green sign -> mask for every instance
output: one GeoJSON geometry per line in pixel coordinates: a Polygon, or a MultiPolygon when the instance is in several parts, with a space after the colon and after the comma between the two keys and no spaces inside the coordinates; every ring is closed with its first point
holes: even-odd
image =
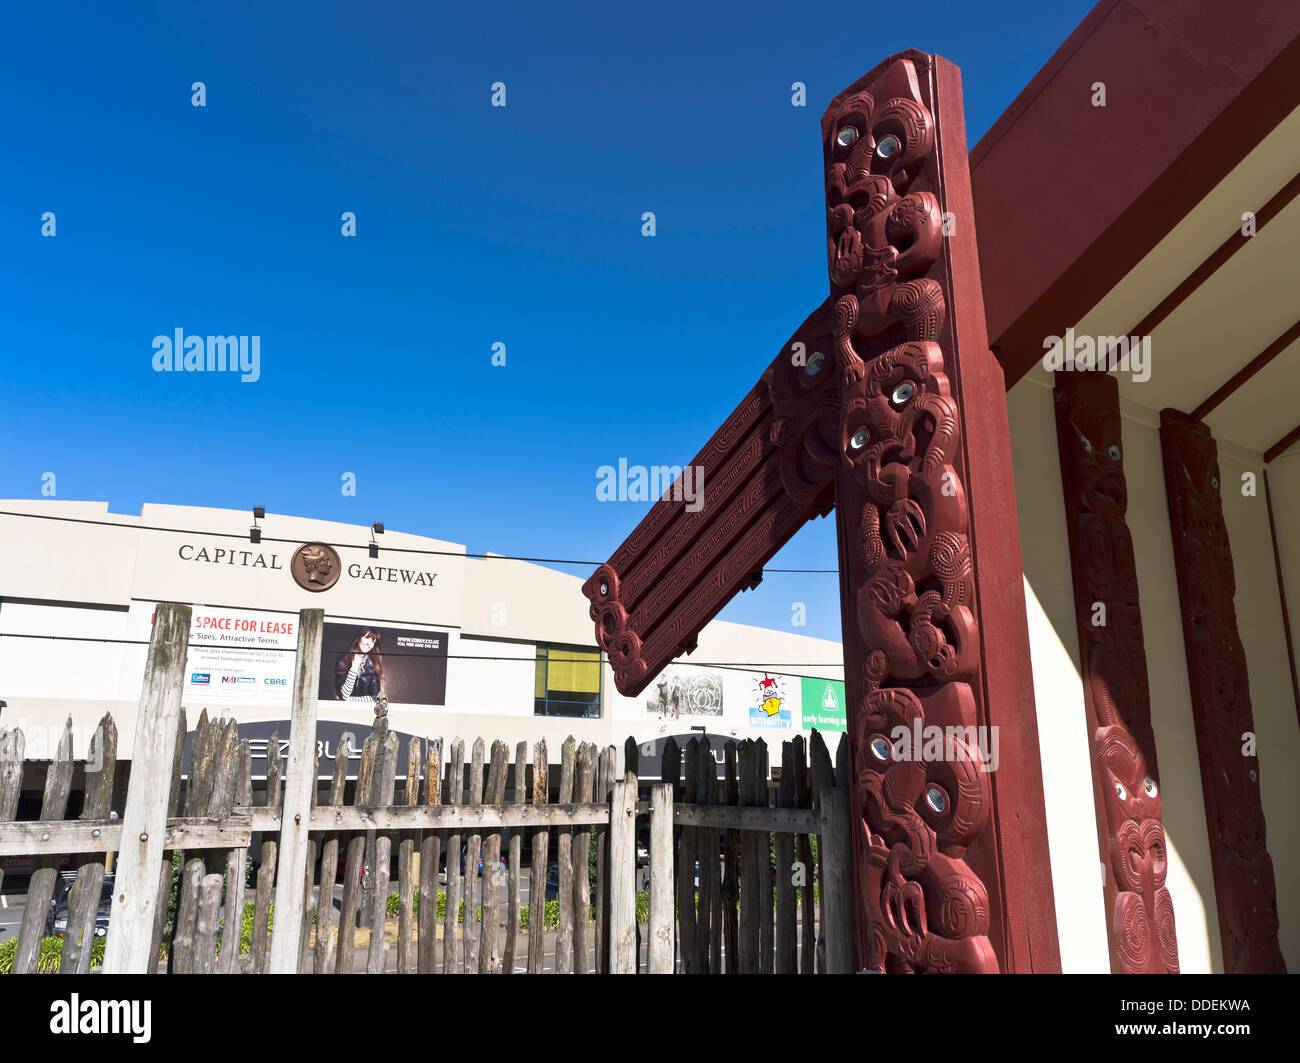
{"type": "Polygon", "coordinates": [[[815,728],[820,731],[846,731],[845,687],[842,681],[802,677],[802,729],[807,730],[815,728]]]}

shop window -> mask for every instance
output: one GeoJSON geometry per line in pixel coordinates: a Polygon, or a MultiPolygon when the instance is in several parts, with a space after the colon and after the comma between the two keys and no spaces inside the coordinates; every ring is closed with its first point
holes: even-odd
{"type": "Polygon", "coordinates": [[[537,651],[535,693],[535,715],[599,718],[601,714],[601,691],[602,675],[600,650],[569,646],[538,644],[537,651]]]}

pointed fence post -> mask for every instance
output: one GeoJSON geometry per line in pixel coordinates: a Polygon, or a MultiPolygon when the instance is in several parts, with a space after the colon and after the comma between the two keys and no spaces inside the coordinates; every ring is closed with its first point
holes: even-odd
{"type": "Polygon", "coordinates": [[[290,727],[290,754],[281,819],[280,846],[270,960],[270,973],[296,973],[299,965],[305,892],[303,886],[306,871],[311,805],[316,783],[315,761],[317,701],[324,610],[320,609],[300,610],[292,715],[290,727]]]}
{"type": "Polygon", "coordinates": [[[156,607],[138,715],[131,763],[132,777],[123,816],[123,834],[118,858],[110,922],[114,931],[107,936],[103,971],[110,974],[147,973],[157,965],[157,954],[150,955],[154,922],[154,910],[159,901],[159,873],[165,858],[164,836],[172,778],[171,770],[180,721],[183,678],[191,619],[191,607],[164,602],[156,607]]]}

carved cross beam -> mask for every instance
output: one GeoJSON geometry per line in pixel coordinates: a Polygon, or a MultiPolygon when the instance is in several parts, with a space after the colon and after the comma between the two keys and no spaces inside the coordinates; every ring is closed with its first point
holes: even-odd
{"type": "Polygon", "coordinates": [[[675,657],[693,650],[699,632],[738,591],[758,584],[765,564],[807,520],[836,508],[848,717],[859,963],[878,971],[1051,971],[1059,966],[1003,379],[986,343],[958,70],[942,58],[910,51],[889,58],[834,99],[822,119],[831,295],[803,323],[692,463],[704,470],[704,502],[692,512],[668,493],[582,588],[622,693],[635,696],[675,657]],[[897,737],[939,727],[941,752],[929,756],[897,737]],[[999,744],[999,764],[982,759],[991,739],[999,744]]]}

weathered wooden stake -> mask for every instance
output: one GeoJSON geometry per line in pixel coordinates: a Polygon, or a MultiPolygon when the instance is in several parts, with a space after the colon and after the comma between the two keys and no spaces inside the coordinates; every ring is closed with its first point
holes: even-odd
{"type": "Polygon", "coordinates": [[[673,784],[660,782],[650,787],[650,875],[648,941],[648,973],[653,974],[672,974],[674,961],[673,828],[673,784]]]}
{"type": "Polygon", "coordinates": [[[298,968],[301,946],[301,926],[304,901],[302,884],[306,874],[309,817],[316,781],[313,766],[315,762],[317,702],[324,611],[320,609],[300,610],[290,737],[290,753],[281,824],[279,864],[277,877],[275,926],[271,942],[270,969],[272,973],[295,973],[298,968]]]}
{"type": "MultiPolygon", "coordinates": [[[[542,973],[544,959],[544,931],[546,878],[549,834],[545,828],[534,828],[532,835],[532,847],[529,907],[528,973],[542,973]]],[[[548,802],[548,767],[546,742],[543,738],[534,746],[533,807],[543,808],[548,802]]]]}
{"type": "Polygon", "coordinates": [[[132,771],[137,781],[129,790],[123,817],[123,848],[119,851],[110,924],[113,930],[106,940],[104,973],[145,973],[157,965],[157,953],[150,954],[155,908],[158,903],[160,870],[164,862],[164,838],[171,778],[168,773],[175,751],[191,611],[189,606],[161,602],[156,608],[133,746],[132,771]]]}
{"type": "Polygon", "coordinates": [[[610,974],[630,974],[636,972],[638,964],[636,937],[635,890],[635,827],[637,788],[635,777],[629,775],[612,785],[610,840],[610,886],[611,890],[610,937],[610,974]]]}

